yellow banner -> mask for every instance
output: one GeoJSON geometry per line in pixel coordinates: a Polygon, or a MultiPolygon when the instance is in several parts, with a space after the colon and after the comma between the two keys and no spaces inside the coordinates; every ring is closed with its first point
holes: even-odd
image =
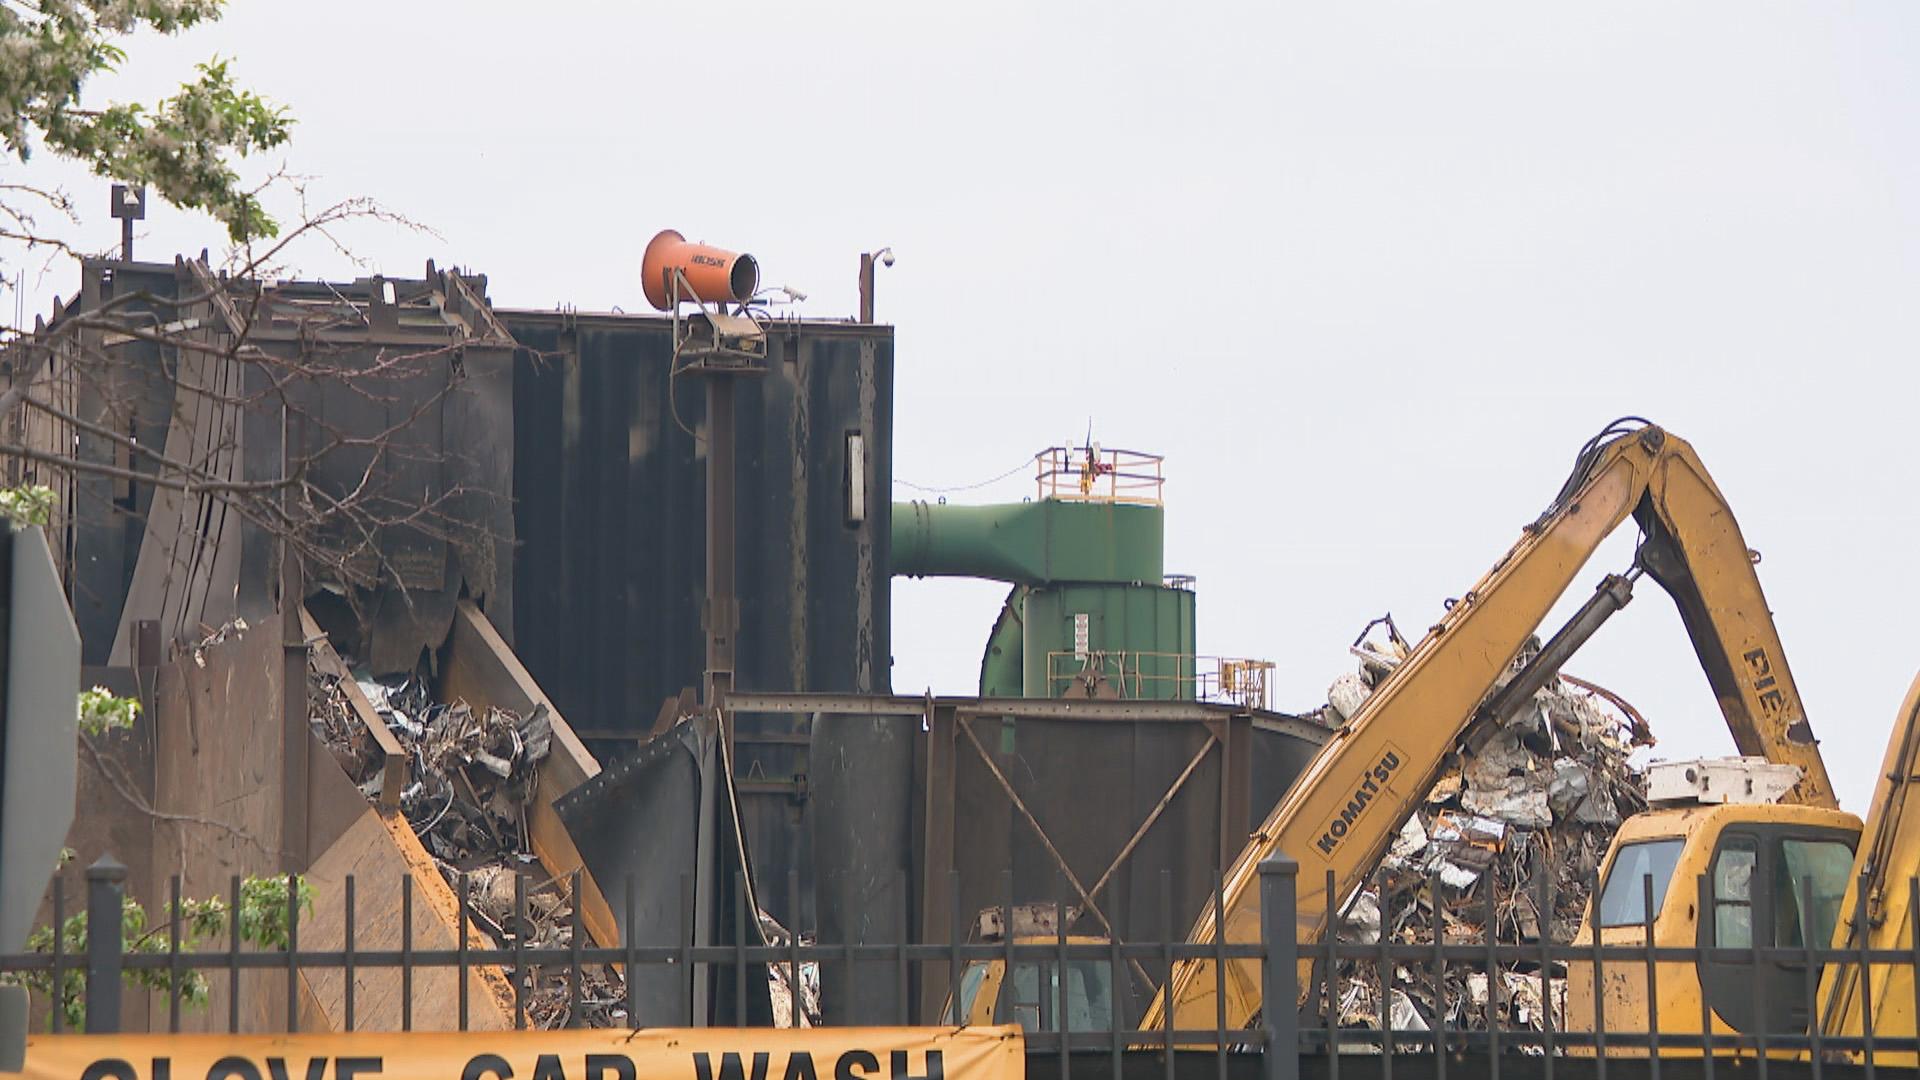
{"type": "Polygon", "coordinates": [[[361,1080],[372,1077],[443,1080],[1023,1080],[1024,1044],[1019,1027],[1011,1027],[913,1028],[568,1030],[543,1032],[383,1033],[292,1035],[42,1035],[28,1038],[24,1076],[31,1080],[361,1080]]]}

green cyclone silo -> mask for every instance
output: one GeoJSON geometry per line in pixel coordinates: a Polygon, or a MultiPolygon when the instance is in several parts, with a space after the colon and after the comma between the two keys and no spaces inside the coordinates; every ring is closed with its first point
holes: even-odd
{"type": "Polygon", "coordinates": [[[1015,584],[1010,590],[991,630],[982,657],[979,680],[979,695],[984,698],[1014,698],[1024,696],[1024,633],[1025,603],[1031,587],[1015,584]]]}
{"type": "Polygon", "coordinates": [[[1023,697],[1056,697],[1110,688],[1123,698],[1146,700],[1193,700],[1195,696],[1195,594],[1189,589],[1158,585],[1070,584],[1031,589],[1025,601],[1023,620],[1023,697]]]}
{"type": "Polygon", "coordinates": [[[1013,585],[991,632],[982,659],[980,691],[983,697],[1092,695],[1163,700],[1194,699],[1195,605],[1192,589],[1163,585],[1164,510],[1160,505],[1047,500],[973,507],[915,502],[893,504],[892,573],[903,576],[967,576],[1006,581],[1013,585]]]}

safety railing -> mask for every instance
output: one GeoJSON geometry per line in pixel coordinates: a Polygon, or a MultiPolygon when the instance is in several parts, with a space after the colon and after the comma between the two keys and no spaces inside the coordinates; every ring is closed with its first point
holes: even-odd
{"type": "Polygon", "coordinates": [[[1083,653],[1063,650],[1047,654],[1047,687],[1049,696],[1114,697],[1125,700],[1194,700],[1234,704],[1244,708],[1269,709],[1269,683],[1274,664],[1269,661],[1193,654],[1138,650],[1096,650],[1083,653]]]}
{"type": "Polygon", "coordinates": [[[1216,657],[1215,680],[1210,688],[1203,683],[1201,690],[1203,699],[1229,702],[1248,708],[1267,710],[1270,706],[1270,677],[1275,665],[1271,661],[1216,657]]]}
{"type": "MultiPolygon", "coordinates": [[[[1393,1061],[1424,1057],[1433,1076],[1498,1076],[1523,1060],[1527,1076],[1590,1075],[1595,1065],[1622,1078],[1659,1077],[1660,1062],[1692,1057],[1687,1075],[1769,1078],[1769,1069],[1791,1060],[1782,1075],[1858,1075],[1852,1065],[1911,1067],[1920,1048],[1912,1027],[1920,1009],[1920,940],[1897,948],[1834,948],[1803,943],[1819,937],[1805,903],[1798,907],[1802,943],[1729,947],[1660,945],[1654,940],[1655,885],[1644,877],[1640,944],[1575,944],[1550,938],[1503,940],[1504,912],[1522,902],[1555,912],[1555,884],[1549,877],[1504,894],[1490,886],[1463,898],[1439,880],[1383,875],[1369,885],[1381,913],[1373,940],[1295,940],[1297,864],[1277,857],[1259,866],[1260,938],[1249,942],[1186,942],[1171,919],[1171,872],[1161,871],[1160,933],[1150,939],[1090,938],[1058,919],[1049,935],[970,941],[957,873],[949,876],[951,923],[939,941],[809,942],[788,934],[776,944],[747,944],[747,891],[733,881],[730,944],[695,945],[690,904],[683,900],[673,944],[590,945],[575,913],[567,946],[491,948],[415,948],[412,895],[402,887],[399,949],[355,949],[354,878],[344,879],[348,932],[342,949],[301,948],[302,900],[290,884],[283,949],[243,948],[237,929],[222,949],[184,949],[178,926],[166,928],[167,948],[129,951],[118,935],[89,936],[81,953],[64,952],[58,935],[49,951],[0,956],[0,974],[75,998],[89,1033],[119,1032],[126,986],[162,987],[152,1027],[180,1031],[189,972],[226,979],[229,1030],[240,1030],[243,974],[285,980],[287,1032],[300,1030],[302,977],[332,970],[344,974],[343,1030],[356,1030],[355,994],[383,974],[401,977],[401,1030],[412,1030],[416,972],[458,970],[458,1029],[468,1030],[468,973],[485,969],[509,978],[515,1027],[529,1027],[528,998],[535,970],[560,971],[566,982],[565,1008],[552,1026],[629,1026],[642,1009],[635,989],[648,972],[669,971],[681,990],[679,1015],[641,1018],[650,1026],[691,1025],[696,973],[732,972],[733,1017],[747,1017],[749,988],[766,979],[787,986],[804,1018],[804,989],[811,981],[831,993],[858,980],[891,986],[892,1015],[858,1017],[860,1024],[951,1024],[956,1001],[966,1023],[970,966],[1033,971],[1038,1002],[1023,1014],[1022,978],[1001,979],[996,1022],[1024,1021],[1030,1064],[1052,1058],[1064,1078],[1085,1055],[1110,1057],[1114,1077],[1130,1055],[1153,1054],[1171,1077],[1244,1072],[1244,1056],[1258,1053],[1264,1080],[1297,1080],[1305,1060],[1330,1079],[1358,1067],[1390,1077],[1393,1061]],[[1796,975],[1791,997],[1808,1019],[1798,1028],[1758,1022],[1736,1031],[1706,994],[1689,1016],[1662,1015],[1672,996],[1632,991],[1714,963],[1796,975]],[[1178,966],[1202,961],[1216,1007],[1209,1026],[1177,1027],[1175,1010],[1161,1010],[1157,1026],[1137,1026],[1146,1001],[1117,988],[1168,985],[1178,966]],[[1244,1029],[1226,1023],[1230,964],[1256,967],[1265,1018],[1244,1029]],[[1842,980],[1858,995],[1855,1030],[1828,1029],[1822,988],[1842,980]],[[1565,1008],[1578,979],[1598,1001],[1630,999],[1642,1022],[1616,1008],[1596,1008],[1589,1023],[1570,1023],[1565,1008]],[[910,986],[945,987],[948,1010],[918,1016],[910,986]],[[1110,988],[1103,996],[1074,999],[1063,972],[1110,988]],[[597,969],[618,1000],[589,1000],[585,987],[597,969]],[[1394,917],[1400,905],[1419,914],[1410,922],[1394,917]]],[[[125,870],[104,864],[87,872],[85,907],[90,924],[120,923],[125,870]]],[[[1776,1010],[1779,979],[1734,980],[1760,1018],[1776,1010]]],[[[1693,884],[1698,911],[1716,911],[1705,875],[1693,884]]],[[[64,878],[51,893],[56,926],[68,911],[64,878]]],[[[44,1008],[52,1031],[67,1029],[68,1008],[44,1008]]],[[[514,925],[526,925],[525,884],[516,887],[514,925]]],[[[1904,901],[1920,912],[1920,881],[1906,881],[1904,901]]],[[[627,885],[626,926],[638,924],[633,888],[627,885]]],[[[1224,913],[1217,889],[1209,900],[1218,926],[1224,913]]],[[[1012,911],[1012,875],[1000,883],[1012,911]]],[[[459,926],[474,925],[463,898],[459,926]]],[[[1867,919],[1864,900],[1848,917],[1867,919]]]]}
{"type": "Polygon", "coordinates": [[[1056,446],[1040,451],[1035,457],[1038,498],[1066,501],[1161,505],[1164,481],[1162,456],[1134,451],[1102,448],[1097,446],[1079,448],[1056,446]]]}

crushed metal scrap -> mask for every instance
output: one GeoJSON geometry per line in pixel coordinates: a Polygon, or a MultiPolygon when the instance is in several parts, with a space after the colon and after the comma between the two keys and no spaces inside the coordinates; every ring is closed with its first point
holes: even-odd
{"type": "MultiPolygon", "coordinates": [[[[821,1021],[819,964],[814,961],[801,961],[796,969],[791,963],[776,963],[770,966],[770,993],[775,1022],[777,1027],[817,1027],[821,1021]],[[793,984],[797,981],[800,991],[800,1011],[796,1018],[793,1009],[793,984]]],[[[768,945],[784,948],[792,944],[788,931],[770,915],[761,910],[759,919],[768,945]]],[[[817,944],[811,935],[802,933],[799,942],[803,947],[817,944]]]]}
{"type": "MultiPolygon", "coordinates": [[[[552,727],[544,704],[525,716],[493,707],[478,712],[464,702],[438,702],[426,673],[375,679],[344,656],[342,662],[379,718],[408,753],[411,781],[399,796],[399,807],[449,885],[457,891],[465,874],[469,917],[500,949],[511,949],[517,939],[530,949],[564,949],[572,946],[575,907],[571,880],[546,878],[531,845],[526,815],[537,790],[537,767],[550,751],[552,727]]],[[[623,980],[612,967],[589,966],[583,971],[579,1015],[570,1019],[567,968],[529,966],[527,992],[528,1022],[535,1028],[628,1026],[623,980]]],[[[384,776],[373,737],[356,717],[341,678],[310,665],[310,723],[369,802],[381,800],[384,776]]],[[[794,1017],[790,969],[775,964],[768,969],[777,1026],[817,1026],[820,1020],[820,983],[817,963],[800,964],[800,1015],[794,1017]]],[[[787,932],[764,911],[760,916],[771,944],[785,944],[787,932]]]]}
{"type": "MultiPolygon", "coordinates": [[[[1336,930],[1341,940],[1366,944],[1387,940],[1415,944],[1483,942],[1490,910],[1495,940],[1505,944],[1572,941],[1579,928],[1600,862],[1623,819],[1646,808],[1644,771],[1630,759],[1634,751],[1655,741],[1643,717],[1617,694],[1562,674],[1549,681],[1531,703],[1441,777],[1393,842],[1371,884],[1351,897],[1336,930]],[[1551,911],[1541,911],[1542,884],[1551,886],[1551,911]]],[[[1383,1015],[1396,1031],[1431,1031],[1441,1019],[1453,1030],[1478,1030],[1488,1026],[1540,1030],[1548,1017],[1558,1027],[1564,1007],[1565,972],[1519,963],[1504,965],[1491,989],[1484,965],[1449,963],[1444,986],[1434,986],[1434,972],[1420,965],[1395,967],[1383,1001],[1381,972],[1375,964],[1346,961],[1337,974],[1334,998],[1340,1027],[1380,1029],[1383,1015]]],[[[1313,714],[1330,726],[1345,722],[1410,651],[1388,618],[1372,625],[1385,628],[1385,643],[1366,635],[1354,649],[1359,669],[1333,681],[1326,705],[1313,714]]],[[[1515,660],[1509,678],[1539,651],[1536,641],[1515,660]]]]}
{"type": "MultiPolygon", "coordinates": [[[[397,800],[403,814],[451,888],[458,890],[465,875],[469,919],[500,948],[511,949],[517,940],[530,949],[569,948],[575,930],[571,880],[545,878],[530,845],[526,811],[536,790],[538,765],[550,751],[551,727],[544,705],[525,717],[496,707],[478,711],[463,702],[436,702],[425,674],[375,679],[358,670],[351,676],[381,721],[407,752],[412,779],[397,800]]],[[[385,776],[373,738],[355,715],[340,676],[324,672],[311,666],[310,723],[370,803],[380,801],[385,776]]],[[[542,1029],[575,1026],[625,1026],[624,989],[615,970],[589,966],[583,973],[579,1016],[568,1020],[569,982],[565,967],[530,966],[526,992],[529,1025],[542,1029]]]]}

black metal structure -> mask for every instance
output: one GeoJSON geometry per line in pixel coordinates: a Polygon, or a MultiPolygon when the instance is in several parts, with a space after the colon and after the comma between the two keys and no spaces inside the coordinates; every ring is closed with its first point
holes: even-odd
{"type": "MultiPolygon", "coordinates": [[[[993,904],[1038,902],[1064,897],[1088,911],[1094,930],[1134,942],[1193,923],[1217,878],[1328,736],[1326,728],[1297,718],[1208,703],[1106,700],[926,698],[737,692],[727,702],[742,731],[788,724],[808,735],[805,808],[811,873],[806,886],[821,914],[802,907],[803,923],[854,943],[905,931],[915,940],[934,940],[993,904]]],[[[874,985],[835,986],[831,972],[822,983],[826,1002],[838,1022],[883,1023],[891,1007],[874,985]]],[[[1126,1020],[1139,1019],[1152,993],[1136,971],[1119,996],[1126,1020]]],[[[945,987],[937,980],[910,987],[920,1017],[937,1012],[945,987]]],[[[760,880],[777,882],[762,853],[778,849],[779,835],[749,832],[760,880]]],[[[768,794],[760,797],[762,826],[775,820],[768,794]]],[[[784,911],[778,891],[768,906],[784,911]]]]}
{"type": "MultiPolygon", "coordinates": [[[[76,297],[55,310],[51,326],[108,303],[121,319],[168,330],[148,336],[77,332],[94,361],[72,406],[78,415],[155,448],[186,431],[232,444],[236,481],[282,477],[290,447],[311,449],[331,435],[385,435],[395,449],[380,462],[377,484],[431,499],[456,488],[472,495],[439,504],[440,515],[463,528],[393,529],[379,540],[391,580],[360,601],[375,623],[366,652],[378,670],[407,670],[444,631],[451,603],[463,592],[474,597],[579,729],[633,739],[651,730],[663,700],[701,682],[706,525],[705,394],[700,378],[674,372],[669,318],[494,310],[485,299],[486,277],[428,269],[421,279],[254,283],[223,279],[197,259],[166,264],[87,260],[76,297]],[[353,373],[411,354],[421,361],[370,383],[323,377],[290,385],[307,431],[284,415],[260,365],[233,365],[213,400],[240,400],[232,415],[187,417],[176,385],[237,341],[273,357],[353,373]]],[[[890,663],[889,576],[893,339],[891,327],[780,320],[769,325],[766,370],[736,387],[738,549],[734,577],[742,614],[735,685],[756,690],[885,693],[890,663]]],[[[69,571],[86,664],[128,663],[128,624],[160,615],[161,598],[145,593],[135,571],[160,519],[175,550],[166,603],[195,609],[162,616],[162,631],[272,611],[277,545],[249,524],[225,531],[222,508],[192,508],[155,520],[152,486],[86,473],[59,495],[70,519],[56,545],[69,571]],[[194,596],[228,596],[227,609],[201,611],[194,596]]],[[[99,435],[76,432],[77,456],[139,474],[154,465],[99,435]]],[[[327,455],[316,478],[328,490],[353,490],[364,455],[345,448],[327,455]]],[[[774,757],[760,771],[789,776],[793,762],[774,757]]],[[[23,354],[0,356],[0,371],[28,363],[23,354]]],[[[598,743],[603,760],[625,748],[598,743]]]]}
{"type": "MultiPolygon", "coordinates": [[[[700,378],[672,371],[672,322],[665,317],[502,311],[497,313],[522,348],[515,370],[516,579],[520,597],[511,629],[515,651],[605,761],[617,756],[606,735],[637,739],[651,730],[664,700],[700,683],[705,661],[702,616],[706,542],[705,389],[700,378]]],[[[890,660],[889,571],[893,347],[891,328],[807,322],[770,324],[765,371],[734,386],[738,544],[735,582],[740,609],[735,687],[754,691],[887,692],[890,660]],[[860,477],[848,475],[850,457],[863,463],[860,477]]],[[[775,755],[761,765],[768,775],[791,775],[775,755]]]]}
{"type": "MultiPolygon", "coordinates": [[[[107,305],[127,332],[82,322],[56,344],[85,372],[68,407],[87,427],[73,425],[71,451],[78,459],[135,476],[157,472],[142,446],[216,470],[225,482],[259,484],[282,480],[297,459],[314,487],[337,499],[354,494],[384,502],[375,560],[351,525],[312,541],[335,548],[374,585],[356,584],[366,639],[361,657],[381,671],[411,670],[424,649],[440,643],[462,594],[484,602],[493,618],[511,621],[513,518],[505,495],[512,489],[512,344],[486,307],[485,278],[427,268],[422,279],[367,278],[341,283],[231,281],[197,258],[166,264],[85,260],[77,298],[56,310],[51,328],[107,305]],[[431,506],[425,522],[406,523],[407,508],[431,506]],[[385,445],[385,452],[345,445],[356,438],[385,445]]],[[[156,618],[165,639],[182,639],[236,616],[257,622],[276,610],[280,541],[209,492],[157,493],[152,485],[101,472],[69,472],[28,464],[18,480],[54,479],[64,516],[60,541],[86,665],[131,665],[133,623],[156,618]]],[[[14,372],[32,369],[40,354],[25,345],[0,358],[14,372]]],[[[307,589],[344,586],[317,566],[307,589]]]]}
{"type": "MultiPolygon", "coordinates": [[[[510,630],[514,650],[603,762],[618,763],[660,726],[664,703],[701,684],[706,667],[708,385],[697,373],[674,369],[672,321],[666,317],[497,311],[520,346],[514,376],[515,566],[518,595],[510,630]]],[[[732,585],[740,622],[734,640],[732,686],[753,691],[885,692],[891,663],[889,570],[893,340],[889,327],[776,321],[767,328],[767,356],[753,376],[726,379],[733,409],[735,561],[732,585]]],[[[806,812],[806,726],[791,716],[743,716],[731,724],[744,834],[760,881],[782,882],[799,873],[798,896],[771,889],[765,906],[784,922],[811,920],[814,870],[806,812]]]]}

